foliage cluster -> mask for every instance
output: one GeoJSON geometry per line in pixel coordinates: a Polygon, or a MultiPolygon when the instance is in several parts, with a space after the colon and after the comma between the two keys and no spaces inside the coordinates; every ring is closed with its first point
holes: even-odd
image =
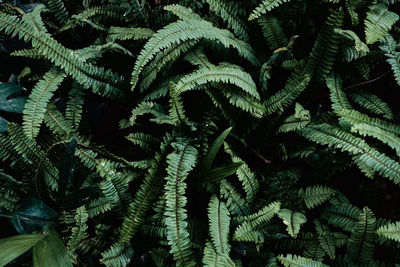
{"type": "Polygon", "coordinates": [[[52,0],[38,1],[0,1],[0,225],[0,266],[185,266],[398,266],[400,262],[400,162],[400,108],[395,98],[400,85],[400,2],[396,0],[174,0],[52,0]]]}

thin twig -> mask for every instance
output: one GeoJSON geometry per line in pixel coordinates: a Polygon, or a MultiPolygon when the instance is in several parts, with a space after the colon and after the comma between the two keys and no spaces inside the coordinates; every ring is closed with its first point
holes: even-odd
{"type": "Polygon", "coordinates": [[[249,146],[250,150],[258,157],[264,161],[265,163],[270,164],[271,162],[271,161],[267,159],[252,147],[249,146]]]}
{"type": "Polygon", "coordinates": [[[388,71],[374,79],[370,80],[360,83],[348,86],[343,89],[345,89],[357,87],[361,85],[362,85],[366,84],[371,83],[383,77],[388,74],[391,70],[388,71]]]}

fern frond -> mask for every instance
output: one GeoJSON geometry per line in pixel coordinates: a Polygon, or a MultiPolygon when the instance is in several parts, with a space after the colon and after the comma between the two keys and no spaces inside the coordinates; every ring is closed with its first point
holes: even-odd
{"type": "Polygon", "coordinates": [[[216,14],[220,17],[226,22],[228,27],[232,29],[236,36],[245,41],[249,41],[249,35],[247,31],[247,28],[243,21],[238,17],[238,11],[239,7],[234,3],[230,2],[226,2],[222,0],[206,0],[210,7],[210,10],[216,14]]]}
{"type": "Polygon", "coordinates": [[[304,200],[307,207],[307,208],[311,209],[323,203],[329,199],[335,194],[334,190],[328,187],[320,185],[315,185],[317,186],[308,186],[304,192],[301,188],[299,191],[299,196],[303,197],[304,200]]]}
{"type": "Polygon", "coordinates": [[[294,74],[288,79],[286,84],[284,88],[273,95],[266,100],[265,104],[266,108],[266,112],[268,115],[272,114],[276,112],[281,112],[294,101],[307,86],[310,80],[310,76],[308,74],[302,75],[296,73],[292,73],[294,74]]]}
{"type": "Polygon", "coordinates": [[[163,163],[165,160],[165,152],[167,147],[171,141],[171,136],[166,136],[161,144],[161,153],[156,153],[154,160],[153,160],[146,176],[135,196],[127,211],[127,214],[124,219],[120,233],[119,242],[121,244],[128,242],[136,233],[143,222],[145,215],[151,207],[152,202],[155,200],[162,184],[161,182],[163,177],[162,176],[164,172],[164,167],[163,163]]]}
{"type": "Polygon", "coordinates": [[[220,201],[214,194],[211,198],[208,208],[209,232],[216,252],[221,254],[229,258],[230,246],[228,238],[229,238],[230,218],[229,212],[224,202],[220,201]]]}
{"type": "Polygon", "coordinates": [[[258,7],[255,8],[251,14],[248,19],[250,21],[258,18],[264,14],[279,6],[283,3],[290,1],[288,0],[263,0],[258,7]]]}
{"type": "Polygon", "coordinates": [[[100,259],[100,263],[104,264],[105,266],[112,267],[126,267],[130,265],[131,259],[133,255],[133,249],[129,246],[131,245],[123,245],[115,244],[106,251],[102,253],[101,254],[102,258],[100,259]]]}
{"type": "Polygon", "coordinates": [[[376,127],[366,124],[355,124],[351,127],[351,131],[359,134],[363,136],[370,136],[375,138],[383,142],[396,151],[397,155],[399,155],[400,157],[400,139],[398,136],[391,133],[383,130],[380,128],[376,127]]]}
{"type": "Polygon", "coordinates": [[[203,266],[210,267],[235,267],[235,263],[230,259],[228,258],[223,254],[216,252],[211,242],[207,241],[204,247],[203,258],[202,260],[203,266]]]}
{"type": "Polygon", "coordinates": [[[390,223],[382,226],[377,229],[377,233],[378,235],[383,237],[389,239],[399,242],[400,242],[400,222],[396,222],[394,223],[390,223]]]}
{"type": "Polygon", "coordinates": [[[315,227],[318,234],[318,238],[320,243],[322,247],[332,260],[335,258],[336,247],[335,242],[335,238],[328,227],[320,222],[319,220],[314,220],[315,227]]]}
{"type": "Polygon", "coordinates": [[[326,77],[326,84],[330,91],[330,96],[332,104],[332,109],[335,110],[349,109],[350,110],[352,109],[351,105],[342,89],[342,80],[339,74],[333,73],[330,76],[326,77]]]}
{"type": "Polygon", "coordinates": [[[369,208],[365,207],[360,214],[358,219],[357,226],[355,230],[352,234],[348,242],[347,247],[347,252],[353,259],[357,261],[366,263],[372,260],[374,250],[375,228],[375,218],[373,213],[369,208]]]}
{"type": "Polygon", "coordinates": [[[226,201],[226,204],[231,214],[235,215],[236,216],[244,216],[249,215],[250,209],[246,201],[234,187],[226,180],[222,180],[220,184],[220,190],[221,194],[226,201]]]}
{"type": "Polygon", "coordinates": [[[331,146],[354,155],[360,155],[358,159],[370,168],[376,171],[381,175],[390,179],[396,184],[400,183],[400,164],[383,154],[372,148],[363,140],[354,136],[351,134],[340,129],[327,124],[322,124],[318,125],[308,126],[300,130],[300,134],[314,142],[325,145],[331,146]]]}
{"type": "MultiPolygon", "coordinates": [[[[139,55],[135,63],[131,81],[132,89],[135,88],[138,81],[139,75],[142,71],[145,65],[159,52],[173,44],[178,43],[178,44],[184,41],[197,40],[204,38],[205,39],[217,41],[227,48],[232,47],[238,50],[239,54],[247,59],[254,64],[258,66],[259,62],[255,57],[249,45],[233,36],[229,31],[220,29],[213,26],[210,22],[199,19],[193,19],[191,20],[179,20],[168,25],[155,33],[145,45],[139,55]]],[[[193,17],[194,13],[189,14],[193,17]]]]}
{"type": "Polygon", "coordinates": [[[62,0],[49,0],[48,3],[48,7],[50,11],[54,14],[54,16],[60,24],[64,24],[67,20],[69,16],[69,15],[66,9],[62,0]]]}
{"type": "Polygon", "coordinates": [[[81,242],[88,237],[87,228],[88,230],[87,221],[89,216],[88,215],[85,206],[76,209],[75,221],[76,225],[71,230],[71,234],[66,247],[67,251],[71,254],[75,253],[74,252],[82,247],[82,243],[81,242]]]}
{"type": "Polygon", "coordinates": [[[330,73],[336,57],[337,53],[339,49],[340,38],[339,34],[335,33],[334,30],[336,28],[341,28],[343,21],[343,12],[341,8],[333,11],[327,19],[323,28],[319,34],[315,42],[312,50],[310,54],[309,59],[305,67],[305,72],[311,75],[315,74],[318,80],[324,80],[325,76],[330,73]]]}
{"type": "Polygon", "coordinates": [[[85,95],[82,88],[76,84],[75,84],[69,92],[68,97],[69,95],[69,100],[67,103],[67,105],[65,113],[65,118],[69,121],[70,121],[76,132],[78,128],[80,123],[82,114],[84,101],[85,101],[84,97],[85,95]]]}
{"type": "Polygon", "coordinates": [[[273,16],[263,16],[258,19],[258,22],[261,27],[262,31],[262,33],[266,41],[269,48],[274,51],[279,48],[281,47],[285,47],[287,45],[288,41],[283,31],[282,27],[281,27],[277,18],[273,16]]]}
{"type": "Polygon", "coordinates": [[[113,26],[109,28],[107,37],[107,41],[112,42],[116,41],[117,40],[127,40],[131,39],[135,40],[146,39],[150,38],[154,33],[155,32],[150,29],[146,28],[126,28],[113,26]]]}
{"type": "MultiPolygon", "coordinates": [[[[388,104],[382,100],[382,99],[375,95],[370,93],[364,92],[360,92],[356,93],[350,94],[351,99],[361,106],[369,111],[378,115],[381,115],[387,119],[392,120],[394,115],[392,111],[388,104]]],[[[343,108],[346,109],[352,109],[350,108],[343,108]]]]}
{"type": "Polygon", "coordinates": [[[12,211],[18,208],[18,202],[20,199],[19,194],[13,190],[9,190],[9,189],[6,190],[0,189],[0,208],[2,209],[4,208],[5,210],[12,211]]]}
{"type": "Polygon", "coordinates": [[[322,216],[322,218],[326,219],[328,223],[334,226],[342,229],[346,231],[353,232],[357,226],[358,217],[361,212],[361,210],[349,204],[339,204],[341,205],[332,206],[326,209],[325,210],[322,216]]]}
{"type": "Polygon", "coordinates": [[[303,213],[297,212],[287,209],[280,209],[278,213],[278,217],[282,219],[284,224],[287,225],[287,232],[295,239],[297,235],[300,231],[301,225],[308,221],[307,220],[307,219],[303,213]]]}
{"type": "Polygon", "coordinates": [[[400,65],[399,60],[400,56],[400,52],[396,51],[395,50],[397,46],[397,44],[393,37],[389,35],[388,35],[382,40],[384,40],[383,45],[380,46],[380,48],[384,53],[385,51],[385,56],[387,57],[386,61],[389,63],[392,69],[394,76],[395,80],[396,80],[398,85],[400,85],[400,65]]]}
{"type": "Polygon", "coordinates": [[[187,201],[184,195],[186,187],[185,180],[196,163],[197,155],[197,150],[184,141],[177,141],[179,142],[172,143],[172,145],[176,151],[167,156],[167,161],[168,165],[167,170],[168,175],[166,178],[165,192],[166,204],[165,222],[167,226],[167,235],[168,243],[171,247],[170,253],[173,254],[174,258],[177,262],[177,266],[195,266],[195,262],[193,258],[193,253],[191,249],[191,244],[187,227],[187,216],[185,206],[187,201]]]}
{"type": "Polygon", "coordinates": [[[70,121],[66,120],[62,114],[58,111],[53,103],[49,103],[45,112],[44,120],[46,125],[56,134],[64,137],[68,137],[73,133],[73,129],[74,129],[70,121]]]}
{"type": "Polygon", "coordinates": [[[23,127],[24,131],[28,138],[33,139],[38,135],[39,131],[39,127],[43,120],[47,105],[53,94],[64,79],[65,75],[64,73],[53,68],[43,76],[43,79],[38,82],[32,90],[28,100],[24,108],[24,113],[23,120],[24,118],[23,127]]]}
{"type": "Polygon", "coordinates": [[[370,117],[355,110],[351,109],[352,110],[344,110],[336,111],[337,114],[347,122],[352,125],[357,124],[367,124],[380,129],[383,131],[385,131],[397,136],[398,135],[400,135],[400,125],[395,124],[391,123],[372,117],[370,117]]]}
{"type": "Polygon", "coordinates": [[[300,256],[288,254],[285,256],[281,255],[277,257],[280,262],[286,267],[328,267],[328,265],[326,265],[319,261],[314,260],[309,258],[305,258],[300,256]]]}
{"type": "Polygon", "coordinates": [[[260,210],[256,213],[246,216],[238,218],[239,222],[243,222],[235,229],[233,239],[237,241],[258,242],[259,238],[257,230],[257,227],[267,222],[279,211],[280,207],[280,202],[273,202],[260,210]]]}
{"type": "Polygon", "coordinates": [[[159,140],[158,140],[151,135],[143,133],[138,132],[136,133],[132,133],[127,136],[126,135],[126,139],[130,141],[134,144],[139,146],[143,149],[147,151],[151,151],[151,148],[153,148],[157,145],[159,144],[159,140]]]}
{"type": "Polygon", "coordinates": [[[298,103],[296,103],[295,114],[290,116],[285,119],[279,127],[278,132],[285,132],[294,131],[300,129],[304,127],[309,123],[311,122],[311,116],[309,111],[305,109],[304,109],[302,105],[298,103]]]}
{"type": "Polygon", "coordinates": [[[25,13],[22,18],[26,23],[31,24],[37,33],[43,32],[47,32],[47,30],[42,20],[41,15],[41,13],[44,9],[45,11],[45,6],[41,4],[39,4],[34,8],[32,12],[28,13],[25,13]]]}
{"type": "Polygon", "coordinates": [[[37,49],[46,58],[52,62],[74,78],[79,83],[85,88],[92,88],[94,92],[104,95],[110,95],[115,97],[121,93],[113,84],[119,81],[119,77],[109,70],[105,71],[103,68],[95,66],[82,60],[75,52],[61,45],[48,34],[43,32],[36,33],[32,26],[21,20],[9,15],[0,12],[0,30],[13,37],[17,36],[26,42],[32,41],[32,46],[37,49]]]}
{"type": "Polygon", "coordinates": [[[370,11],[368,12],[366,17],[364,21],[365,27],[365,36],[367,44],[372,44],[374,43],[386,35],[391,28],[393,24],[395,24],[399,18],[397,14],[388,10],[386,6],[382,4],[377,4],[372,6],[370,11]]]}

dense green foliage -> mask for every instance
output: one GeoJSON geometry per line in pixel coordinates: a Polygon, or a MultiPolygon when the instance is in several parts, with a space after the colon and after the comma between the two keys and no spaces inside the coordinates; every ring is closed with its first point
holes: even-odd
{"type": "Polygon", "coordinates": [[[0,266],[64,267],[73,266],[398,266],[400,262],[400,161],[400,108],[395,97],[400,89],[400,2],[396,0],[301,0],[297,1],[281,0],[82,0],[14,1],[0,1],[0,226],[0,266]]]}

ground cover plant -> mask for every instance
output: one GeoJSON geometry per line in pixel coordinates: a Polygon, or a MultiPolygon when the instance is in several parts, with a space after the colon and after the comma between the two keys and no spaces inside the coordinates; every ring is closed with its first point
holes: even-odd
{"type": "Polygon", "coordinates": [[[194,0],[59,0],[37,1],[2,0],[0,7],[0,266],[268,266],[398,266],[400,262],[400,138],[400,108],[397,97],[400,89],[400,3],[396,0],[194,0]]]}

